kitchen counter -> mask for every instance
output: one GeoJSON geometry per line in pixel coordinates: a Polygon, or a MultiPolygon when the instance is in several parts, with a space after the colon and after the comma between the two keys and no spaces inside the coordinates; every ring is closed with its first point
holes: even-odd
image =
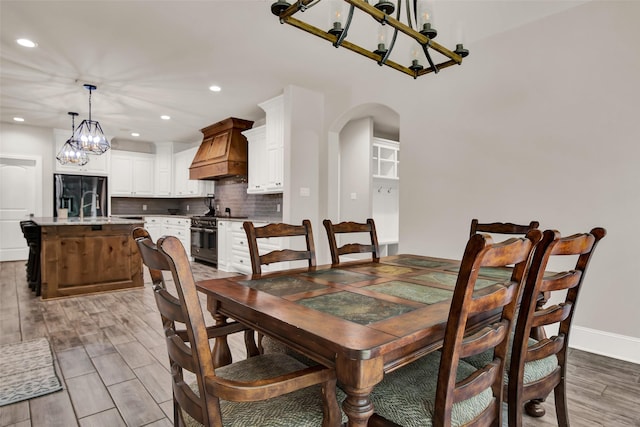
{"type": "Polygon", "coordinates": [[[144,225],[142,220],[107,217],[63,218],[42,217],[31,219],[41,227],[41,290],[43,299],[73,296],[82,294],[102,292],[143,286],[142,263],[135,243],[131,235],[133,228],[144,225]]]}
{"type": "Polygon", "coordinates": [[[110,224],[119,225],[141,224],[143,220],[130,218],[132,216],[124,217],[119,217],[114,216],[110,217],[85,217],[81,219],[78,217],[60,218],[56,217],[37,217],[31,218],[35,223],[41,226],[84,225],[97,225],[95,224],[106,225],[110,224]]]}

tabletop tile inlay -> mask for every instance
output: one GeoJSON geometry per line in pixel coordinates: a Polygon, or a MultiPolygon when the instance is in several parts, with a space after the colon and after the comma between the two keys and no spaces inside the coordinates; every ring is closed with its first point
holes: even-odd
{"type": "Polygon", "coordinates": [[[318,279],[327,280],[325,281],[341,284],[349,284],[363,281],[376,279],[376,277],[374,276],[358,273],[340,269],[327,269],[329,270],[316,271],[305,273],[302,275],[318,279]]]}
{"type": "Polygon", "coordinates": [[[298,304],[359,324],[364,325],[380,321],[409,312],[416,308],[371,297],[349,292],[338,292],[331,294],[325,295],[299,300],[298,304]]]}
{"type": "Polygon", "coordinates": [[[452,298],[453,291],[430,287],[408,282],[398,281],[393,281],[380,284],[363,287],[363,289],[369,290],[410,300],[427,304],[432,304],[452,298]]]}
{"type": "Polygon", "coordinates": [[[252,280],[244,280],[237,282],[257,290],[258,290],[277,296],[293,295],[293,294],[312,291],[326,288],[325,285],[315,283],[304,280],[297,277],[285,277],[277,277],[252,280]]]}
{"type": "MultiPolygon", "coordinates": [[[[510,278],[512,273],[512,269],[496,267],[481,267],[479,271],[479,275],[482,276],[491,277],[503,280],[506,280],[510,278]]],[[[453,267],[455,268],[446,269],[446,271],[459,272],[459,266],[453,267]]]]}
{"type": "MultiPolygon", "coordinates": [[[[413,279],[422,280],[433,283],[448,286],[453,288],[456,285],[457,275],[444,273],[440,272],[428,272],[418,276],[414,276],[413,279]]],[[[475,289],[479,289],[487,287],[496,284],[496,280],[482,279],[478,278],[476,282],[475,289]]]]}
{"type": "Polygon", "coordinates": [[[396,259],[390,262],[405,265],[415,266],[425,268],[436,268],[441,267],[445,265],[451,264],[451,261],[438,261],[434,260],[420,259],[407,257],[405,258],[396,259]]]}
{"type": "Polygon", "coordinates": [[[357,270],[374,274],[379,273],[387,274],[392,275],[400,275],[417,271],[411,268],[392,265],[386,264],[375,264],[370,266],[359,268],[357,270]]]}

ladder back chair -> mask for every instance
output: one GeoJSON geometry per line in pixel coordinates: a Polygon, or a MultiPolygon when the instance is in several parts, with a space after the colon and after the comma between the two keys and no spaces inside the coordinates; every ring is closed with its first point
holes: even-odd
{"type": "Polygon", "coordinates": [[[510,235],[519,234],[524,235],[531,230],[539,228],[539,221],[532,221],[527,225],[520,225],[508,222],[480,223],[477,219],[473,219],[471,223],[470,236],[479,233],[510,234],[510,235]]]}
{"type": "Polygon", "coordinates": [[[461,264],[451,303],[442,350],[427,355],[385,376],[382,382],[374,387],[371,397],[375,412],[368,426],[440,426],[463,425],[502,427],[503,382],[505,361],[520,290],[523,285],[533,249],[543,234],[538,230],[533,230],[522,238],[513,238],[493,245],[491,236],[474,234],[468,241],[461,264]],[[503,267],[514,265],[511,276],[503,282],[481,289],[474,288],[481,267],[503,267]],[[465,362],[462,358],[481,353],[491,351],[492,356],[483,367],[477,368],[465,362]],[[481,328],[468,329],[467,320],[477,316],[493,318],[492,323],[481,328]]]}
{"type": "Polygon", "coordinates": [[[253,274],[262,274],[261,265],[283,262],[303,260],[307,260],[310,267],[316,265],[315,250],[311,223],[308,219],[302,220],[302,225],[294,225],[282,223],[274,223],[259,227],[255,227],[252,222],[246,220],[243,224],[247,238],[252,267],[253,274]],[[260,255],[258,239],[266,238],[287,237],[294,237],[301,236],[305,237],[306,243],[306,250],[301,250],[285,249],[272,251],[262,255],[260,255]]]}
{"type": "MultiPolygon", "coordinates": [[[[165,281],[164,272],[170,273],[169,263],[160,255],[147,230],[142,227],[136,227],[132,232],[133,238],[136,242],[144,265],[147,266],[151,279],[156,298],[156,302],[159,304],[166,300],[172,302],[174,305],[179,304],[179,300],[168,291],[165,281]],[[157,299],[162,296],[161,300],[157,299]]],[[[225,327],[228,334],[240,331],[244,331],[244,341],[248,357],[257,356],[259,352],[255,342],[253,330],[237,322],[226,322],[225,327]]],[[[231,355],[228,353],[221,353],[220,360],[214,360],[215,366],[220,366],[226,363],[225,360],[231,360],[231,355]]],[[[222,329],[217,326],[210,326],[206,329],[212,336],[215,334],[222,336],[217,331],[222,329]]],[[[163,326],[169,320],[163,316],[162,311],[160,313],[163,326]]],[[[186,339],[186,332],[180,331],[178,335],[186,339]]]]}
{"type": "Polygon", "coordinates": [[[549,393],[554,392],[557,421],[559,426],[570,426],[566,396],[566,369],[569,334],[577,300],[590,261],[597,244],[607,234],[604,228],[594,228],[588,233],[577,234],[562,238],[559,232],[552,230],[545,231],[542,241],[534,255],[530,274],[523,292],[522,301],[516,325],[509,372],[508,393],[509,415],[509,426],[522,426],[523,405],[530,416],[544,416],[544,409],[538,405],[549,393]],[[573,270],[554,273],[544,273],[550,258],[572,256],[578,259],[573,270]],[[539,328],[550,325],[558,325],[557,335],[537,341],[530,338],[532,328],[539,328]],[[537,306],[538,294],[550,292],[558,296],[565,290],[566,295],[561,302],[542,308],[537,306]]]}
{"type": "Polygon", "coordinates": [[[206,328],[201,304],[187,255],[179,239],[171,236],[160,238],[155,246],[149,237],[138,237],[136,241],[145,261],[151,268],[162,271],[169,267],[176,289],[177,298],[162,287],[156,287],[154,293],[158,307],[164,320],[164,329],[171,368],[174,403],[174,425],[179,426],[219,426],[254,425],[339,426],[344,420],[337,401],[335,371],[321,366],[309,367],[284,354],[259,355],[221,367],[215,367],[208,339],[225,336],[237,330],[235,324],[206,328]],[[186,384],[184,374],[185,369],[195,375],[196,381],[191,384],[186,384]],[[177,330],[176,325],[183,326],[182,330],[177,330]]]}
{"type": "MultiPolygon", "coordinates": [[[[249,220],[243,223],[247,238],[253,275],[262,275],[261,265],[280,262],[307,260],[309,267],[316,265],[315,254],[315,249],[311,221],[304,219],[301,226],[281,223],[268,224],[261,227],[256,227],[249,220]],[[276,238],[279,237],[305,237],[306,250],[299,250],[285,249],[272,251],[260,256],[259,239],[276,238]]],[[[315,365],[313,361],[275,340],[258,333],[258,348],[260,353],[285,353],[308,365],[315,365]]]]}
{"type": "Polygon", "coordinates": [[[340,255],[356,253],[371,253],[374,261],[379,260],[380,252],[374,220],[370,218],[365,223],[347,222],[342,222],[334,224],[328,219],[323,220],[323,224],[326,230],[332,259],[332,264],[336,265],[340,263],[340,255]],[[348,243],[338,247],[336,234],[346,234],[348,233],[365,233],[369,234],[370,243],[348,243]]]}

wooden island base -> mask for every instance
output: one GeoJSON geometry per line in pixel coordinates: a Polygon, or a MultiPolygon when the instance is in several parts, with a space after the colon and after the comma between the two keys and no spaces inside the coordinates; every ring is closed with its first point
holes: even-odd
{"type": "Polygon", "coordinates": [[[42,299],[74,296],[83,294],[116,290],[143,286],[142,263],[136,245],[131,236],[132,229],[143,224],[126,224],[98,223],[97,224],[49,225],[41,224],[42,248],[41,256],[42,278],[42,299]]]}

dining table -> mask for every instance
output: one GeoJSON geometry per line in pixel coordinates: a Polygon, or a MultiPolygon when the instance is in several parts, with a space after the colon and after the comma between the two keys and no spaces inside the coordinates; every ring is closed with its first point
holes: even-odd
{"type": "MultiPolygon", "coordinates": [[[[342,403],[350,427],[365,426],[374,409],[369,397],[371,391],[384,375],[441,347],[460,262],[456,260],[409,254],[382,257],[378,260],[369,259],[344,262],[338,265],[326,265],[292,269],[265,274],[200,280],[197,284],[198,290],[206,294],[208,310],[219,325],[233,319],[258,332],[273,338],[315,362],[335,368],[338,383],[347,396],[342,403]]],[[[480,270],[474,292],[485,292],[511,278],[510,268],[485,267],[480,270]]],[[[220,366],[231,362],[231,354],[225,340],[214,345],[214,359],[220,366]]],[[[478,330],[494,319],[497,313],[477,316],[468,321],[478,330]]]]}

